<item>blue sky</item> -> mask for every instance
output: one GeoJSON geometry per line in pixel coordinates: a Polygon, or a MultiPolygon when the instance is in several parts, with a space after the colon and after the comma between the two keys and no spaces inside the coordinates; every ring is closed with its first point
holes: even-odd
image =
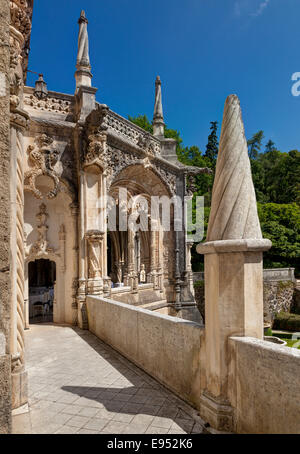
{"type": "MultiPolygon", "coordinates": [[[[300,0],[59,0],[36,0],[34,6],[33,25],[29,69],[43,73],[50,90],[73,93],[75,86],[74,76],[77,47],[78,19],[81,9],[85,9],[89,22],[90,53],[94,86],[98,87],[97,100],[123,116],[142,114],[153,115],[155,77],[159,73],[163,86],[163,103],[165,120],[169,127],[180,130],[185,146],[198,145],[203,152],[207,142],[210,121],[217,120],[221,124],[224,103],[227,95],[234,93],[240,97],[247,138],[260,129],[265,131],[266,140],[272,139],[281,151],[299,148],[300,120],[300,97],[292,97],[292,74],[300,71],[300,0]]],[[[35,76],[28,74],[28,85],[34,85],[35,76]]]]}

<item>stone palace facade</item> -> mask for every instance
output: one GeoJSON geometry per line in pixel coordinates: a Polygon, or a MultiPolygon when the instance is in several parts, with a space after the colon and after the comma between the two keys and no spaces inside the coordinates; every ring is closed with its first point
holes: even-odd
{"type": "Polygon", "coordinates": [[[53,288],[53,321],[88,328],[86,309],[86,295],[101,295],[163,313],[200,322],[201,317],[195,303],[191,262],[191,244],[188,240],[184,229],[174,231],[174,208],[171,203],[171,229],[165,232],[159,218],[151,219],[151,197],[172,199],[179,196],[183,206],[185,197],[192,197],[193,176],[211,170],[185,166],[176,159],[176,140],[165,138],[160,77],[155,81],[155,102],[152,135],[109,109],[107,105],[96,102],[97,89],[93,87],[89,54],[88,23],[83,10],[79,19],[78,52],[76,70],[76,90],[74,95],[49,91],[41,74],[34,87],[25,86],[31,25],[32,2],[23,0],[10,1],[11,13],[10,37],[11,41],[10,93],[11,125],[11,167],[10,171],[12,202],[10,247],[12,256],[11,281],[11,303],[13,314],[10,338],[12,357],[14,409],[25,402],[26,374],[24,370],[24,329],[29,328],[29,319],[35,315],[36,305],[42,303],[41,289],[53,288]],[[120,213],[142,220],[143,203],[146,199],[149,210],[144,218],[150,227],[137,231],[120,229],[120,213]],[[108,228],[109,210],[116,210],[115,228],[108,228]],[[119,198],[122,189],[127,191],[128,204],[119,198]],[[103,202],[108,195],[113,204],[103,202]]]}

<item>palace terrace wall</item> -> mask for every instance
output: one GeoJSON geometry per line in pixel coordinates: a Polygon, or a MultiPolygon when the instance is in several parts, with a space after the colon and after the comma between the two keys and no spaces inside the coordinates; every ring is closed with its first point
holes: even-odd
{"type": "Polygon", "coordinates": [[[201,374],[201,363],[202,341],[204,328],[196,323],[170,316],[156,313],[140,308],[96,296],[87,296],[87,309],[89,324],[89,330],[102,340],[107,343],[159,381],[179,396],[199,409],[201,374]]]}
{"type": "Polygon", "coordinates": [[[232,360],[230,381],[231,397],[231,404],[235,409],[235,432],[240,433],[267,434],[287,434],[300,433],[300,372],[300,353],[298,349],[275,345],[271,343],[248,337],[233,337],[229,339],[232,360]]]}

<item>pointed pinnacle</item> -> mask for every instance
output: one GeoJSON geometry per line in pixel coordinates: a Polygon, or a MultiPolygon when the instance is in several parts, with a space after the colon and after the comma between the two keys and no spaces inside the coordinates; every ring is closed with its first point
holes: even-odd
{"type": "Polygon", "coordinates": [[[260,225],[257,212],[256,199],[252,178],[247,143],[245,136],[239,98],[235,95],[229,95],[225,103],[217,164],[212,197],[211,210],[208,228],[207,241],[239,239],[261,239],[262,237],[260,225]]]}
{"type": "Polygon", "coordinates": [[[88,21],[86,17],[84,9],[83,11],[82,9],[80,17],[78,21],[79,24],[83,22],[89,23],[88,22],[88,21]]]}

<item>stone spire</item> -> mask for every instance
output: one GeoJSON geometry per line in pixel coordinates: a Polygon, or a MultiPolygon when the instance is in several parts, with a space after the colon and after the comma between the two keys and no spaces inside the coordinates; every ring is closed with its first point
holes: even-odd
{"type": "Polygon", "coordinates": [[[163,115],[162,100],[161,85],[161,81],[159,76],[157,76],[155,84],[155,104],[154,108],[153,125],[153,135],[162,138],[164,138],[164,129],[165,125],[163,115]]]}
{"type": "Polygon", "coordinates": [[[79,87],[83,86],[87,87],[91,87],[91,80],[92,78],[90,61],[89,54],[89,43],[87,27],[88,21],[83,10],[82,9],[80,17],[78,21],[79,25],[78,46],[77,62],[76,66],[77,70],[75,74],[76,82],[76,92],[78,91],[79,87]]]}
{"type": "Polygon", "coordinates": [[[222,127],[219,150],[216,169],[215,179],[212,196],[212,202],[206,242],[220,240],[253,239],[262,239],[262,235],[257,212],[256,198],[252,179],[251,170],[239,99],[236,95],[230,95],[226,100],[224,110],[222,127]]]}

